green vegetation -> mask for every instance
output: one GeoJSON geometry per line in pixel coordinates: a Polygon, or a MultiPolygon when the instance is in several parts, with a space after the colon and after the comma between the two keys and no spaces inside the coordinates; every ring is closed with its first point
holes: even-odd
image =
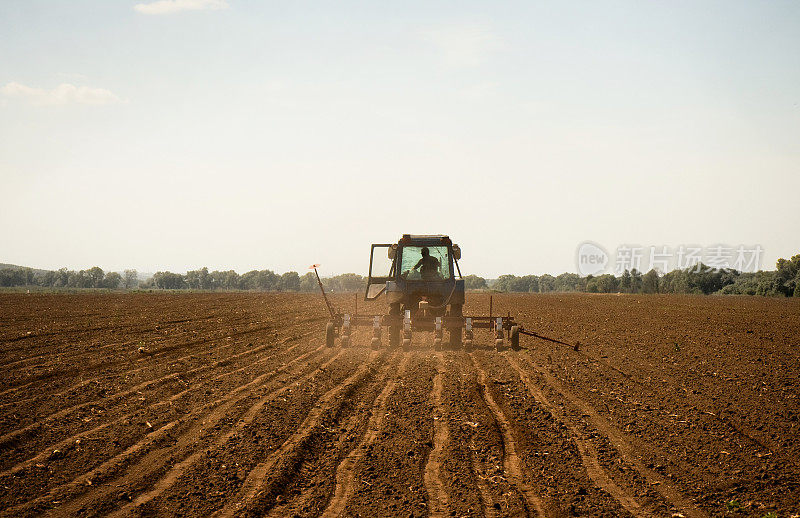
{"type": "MultiPolygon", "coordinates": [[[[476,275],[464,276],[466,290],[492,289],[496,291],[534,293],[567,292],[654,294],[658,293],[784,296],[800,297],[800,253],[788,260],[780,258],[777,262],[775,271],[743,272],[716,269],[700,264],[689,269],[677,270],[661,275],[655,269],[643,274],[635,269],[623,271],[618,277],[611,274],[581,277],[573,273],[564,273],[554,277],[547,274],[518,276],[507,274],[492,282],[476,275]]],[[[181,274],[167,271],[157,272],[148,281],[140,282],[136,270],[126,270],[122,273],[106,272],[96,266],[87,270],[74,271],[63,268],[57,271],[39,270],[4,264],[0,272],[0,287],[140,289],[242,290],[259,291],[313,292],[319,288],[313,271],[301,276],[295,271],[278,274],[270,270],[253,270],[240,275],[234,271],[209,271],[206,267],[181,274]]],[[[353,272],[323,279],[325,289],[334,292],[356,292],[364,290],[367,279],[353,272]]]]}
{"type": "Polygon", "coordinates": [[[735,510],[740,509],[741,505],[739,501],[735,499],[731,500],[726,503],[726,507],[730,510],[735,510]]]}

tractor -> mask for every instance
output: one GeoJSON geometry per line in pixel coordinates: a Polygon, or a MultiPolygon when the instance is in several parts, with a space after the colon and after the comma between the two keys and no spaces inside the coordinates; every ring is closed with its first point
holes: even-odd
{"type": "Polygon", "coordinates": [[[371,343],[373,349],[381,348],[382,328],[388,328],[389,348],[403,347],[406,351],[411,348],[412,333],[416,331],[433,332],[433,345],[436,350],[443,349],[444,331],[448,334],[448,344],[451,349],[472,349],[474,337],[473,329],[490,329],[495,334],[495,348],[503,349],[506,339],[513,350],[519,350],[519,333],[537,335],[524,331],[511,316],[493,316],[490,296],[489,316],[465,316],[462,311],[465,300],[465,286],[458,262],[461,257],[461,249],[447,235],[418,235],[404,234],[397,243],[371,245],[369,274],[364,299],[369,301],[385,295],[389,311],[382,315],[344,314],[335,310],[326,294],[317,270],[318,265],[312,265],[331,318],[326,328],[326,344],[331,348],[338,337],[342,347],[350,346],[352,326],[372,326],[373,332],[371,343]],[[383,253],[389,261],[379,259],[383,253]]]}

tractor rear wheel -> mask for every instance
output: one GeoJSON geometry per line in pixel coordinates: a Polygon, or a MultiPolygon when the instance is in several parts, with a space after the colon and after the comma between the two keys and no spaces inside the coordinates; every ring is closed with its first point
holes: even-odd
{"type": "MultiPolygon", "coordinates": [[[[397,348],[400,344],[401,324],[399,323],[389,326],[389,348],[397,348]]],[[[389,314],[390,316],[399,318],[402,312],[401,309],[400,304],[390,304],[389,314]]]]}
{"type": "MultiPolygon", "coordinates": [[[[463,328],[459,326],[458,328],[451,327],[449,335],[450,341],[450,348],[456,350],[462,349],[462,334],[463,328]]],[[[452,317],[463,317],[463,306],[460,304],[451,304],[449,314],[452,317]]]]}
{"type": "Polygon", "coordinates": [[[328,322],[326,328],[326,346],[330,348],[334,346],[335,340],[335,326],[333,322],[328,322]]]}

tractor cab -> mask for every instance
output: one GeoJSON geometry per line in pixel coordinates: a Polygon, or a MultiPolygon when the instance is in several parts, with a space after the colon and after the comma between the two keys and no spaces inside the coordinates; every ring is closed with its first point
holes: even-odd
{"type": "Polygon", "coordinates": [[[407,309],[416,315],[421,308],[432,316],[442,316],[447,313],[460,316],[464,298],[464,284],[458,264],[460,257],[460,248],[445,235],[418,235],[404,234],[398,242],[393,244],[373,244],[371,250],[369,276],[364,300],[374,300],[386,293],[391,314],[400,314],[407,309]]]}

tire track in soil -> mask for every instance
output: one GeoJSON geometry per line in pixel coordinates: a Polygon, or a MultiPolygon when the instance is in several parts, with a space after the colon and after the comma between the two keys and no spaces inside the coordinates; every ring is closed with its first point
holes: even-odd
{"type": "Polygon", "coordinates": [[[433,446],[424,469],[424,483],[428,493],[429,511],[431,517],[443,517],[447,512],[449,499],[441,476],[442,458],[443,452],[449,440],[449,430],[447,421],[445,417],[446,413],[443,404],[443,378],[445,374],[445,369],[441,353],[436,353],[436,373],[434,377],[431,398],[435,413],[433,417],[434,423],[433,446]]]}
{"type": "MultiPolygon", "coordinates": [[[[326,413],[342,403],[341,396],[361,382],[372,372],[373,366],[383,360],[386,355],[386,350],[380,351],[371,351],[367,361],[358,366],[355,372],[338,385],[324,394],[317,402],[307,417],[296,431],[275,451],[264,461],[260,463],[250,471],[236,497],[211,516],[228,518],[245,514],[247,510],[269,486],[269,480],[274,468],[288,459],[287,465],[292,465],[291,459],[299,448],[310,439],[326,413]]],[[[278,469],[276,478],[280,479],[282,470],[278,469]]]]}
{"type": "Polygon", "coordinates": [[[322,514],[322,518],[333,518],[341,516],[354,489],[356,468],[368,447],[374,443],[383,426],[387,411],[388,400],[396,388],[398,381],[405,376],[408,364],[413,355],[406,352],[398,368],[396,377],[389,381],[377,397],[372,407],[366,430],[360,442],[340,463],[336,469],[334,494],[322,514]]]}
{"type": "MultiPolygon", "coordinates": [[[[49,445],[33,457],[27,459],[0,473],[0,481],[3,477],[12,476],[21,471],[47,459],[55,449],[64,452],[76,441],[115,425],[122,423],[140,413],[166,405],[171,405],[182,397],[199,389],[222,379],[252,368],[260,364],[274,359],[277,354],[263,358],[232,371],[226,372],[197,384],[193,384],[184,390],[173,395],[166,399],[161,400],[93,428],[73,435],[57,443],[49,445]]],[[[216,367],[236,356],[243,355],[256,349],[252,349],[216,362],[208,367],[216,367]]],[[[287,353],[305,344],[299,343],[277,352],[280,354],[287,353]]],[[[283,344],[301,337],[293,337],[282,340],[281,344],[283,344]]],[[[311,352],[318,352],[323,349],[319,348],[311,352]]],[[[307,333],[302,336],[307,336],[313,333],[307,333]]],[[[232,388],[235,392],[238,387],[232,388]]]]}
{"type": "MultiPolygon", "coordinates": [[[[386,401],[402,375],[398,371],[405,370],[410,355],[395,352],[382,370],[379,383],[385,380],[394,372],[378,394],[370,401],[362,401],[362,411],[354,411],[344,426],[339,428],[338,436],[327,450],[329,458],[343,456],[342,460],[332,469],[333,493],[324,495],[326,506],[319,515],[323,516],[336,496],[337,489],[350,491],[354,488],[353,484],[355,475],[354,469],[364,450],[368,445],[363,444],[370,433],[376,438],[379,428],[372,428],[375,420],[383,421],[386,410],[386,401]],[[342,476],[346,476],[346,473],[340,473],[340,468],[350,457],[355,460],[350,466],[349,488],[340,485],[342,476]],[[346,445],[351,439],[351,435],[363,424],[364,430],[358,445],[346,451],[346,445]],[[364,423],[364,414],[370,411],[370,418],[364,423]],[[379,415],[381,403],[383,398],[383,414],[379,415]]],[[[287,516],[301,516],[309,514],[310,505],[314,499],[320,497],[320,484],[315,484],[315,478],[325,477],[324,468],[322,474],[316,461],[302,458],[302,463],[296,471],[300,476],[291,477],[296,480],[307,474],[303,481],[307,483],[311,481],[311,487],[298,497],[284,505],[275,504],[265,516],[275,518],[283,518],[287,516]]],[[[340,510],[329,516],[340,516],[347,502],[347,497],[340,500],[340,510]]],[[[307,451],[312,448],[308,447],[299,451],[307,451]]],[[[289,487],[291,483],[287,483],[285,487],[289,487]]]]}
{"type": "MultiPolygon", "coordinates": [[[[174,451],[192,447],[206,430],[212,429],[216,424],[227,416],[227,411],[241,401],[247,398],[252,390],[236,398],[238,394],[274,378],[296,364],[302,362],[317,353],[326,353],[331,351],[323,345],[290,361],[282,366],[234,389],[223,397],[209,403],[189,414],[167,423],[121,453],[109,459],[99,466],[67,483],[52,489],[46,495],[8,510],[14,515],[35,511],[55,500],[63,501],[68,498],[70,493],[87,486],[88,482],[113,473],[124,465],[126,461],[163,437],[170,437],[169,431],[179,425],[194,418],[197,422],[190,429],[177,438],[169,450],[174,451]],[[213,408],[210,413],[203,417],[202,412],[213,408]]],[[[56,510],[58,514],[73,515],[79,510],[102,498],[106,497],[113,491],[112,482],[117,482],[114,488],[123,486],[125,482],[146,479],[149,474],[163,465],[164,459],[169,457],[168,453],[159,450],[146,452],[143,458],[115,479],[104,481],[103,488],[76,498],[56,510]]],[[[248,409],[246,416],[251,414],[250,419],[270,400],[290,387],[284,386],[269,393],[248,409]]],[[[299,382],[309,379],[335,361],[341,355],[338,353],[297,380],[299,382]]],[[[195,462],[205,450],[190,455],[195,462]]],[[[189,467],[185,458],[180,464],[182,469],[189,467]]],[[[173,471],[180,465],[175,464],[173,471]]],[[[236,427],[243,421],[238,421],[236,427]]]]}
{"type": "Polygon", "coordinates": [[[533,398],[553,415],[556,419],[567,427],[575,442],[583,464],[589,477],[594,481],[597,486],[607,492],[619,502],[622,507],[635,516],[656,516],[642,507],[631,493],[619,486],[601,466],[595,447],[588,441],[582,440],[580,432],[555,405],[551,403],[545,395],[531,379],[527,372],[520,366],[518,360],[512,355],[504,354],[505,359],[517,373],[533,398]]]}
{"type": "MultiPolygon", "coordinates": [[[[0,437],[0,448],[4,448],[8,444],[38,428],[44,427],[50,422],[86,408],[103,405],[135,394],[144,390],[154,388],[171,380],[179,380],[183,376],[192,375],[206,370],[213,369],[228,361],[256,352],[273,347],[273,344],[265,344],[227,357],[210,364],[203,365],[185,371],[175,372],[143,382],[130,388],[102,398],[78,404],[50,414],[22,428],[17,429],[0,437]]],[[[98,378],[94,378],[86,383],[91,383],[98,378]]],[[[229,344],[220,348],[230,347],[229,344]]],[[[149,366],[145,366],[140,369],[145,369],[149,366]]],[[[186,355],[185,358],[194,355],[186,355]]]]}
{"type": "Polygon", "coordinates": [[[581,412],[594,428],[607,437],[608,441],[617,451],[622,459],[634,468],[649,483],[650,487],[655,487],[664,499],[689,518],[707,518],[706,513],[684,497],[682,492],[671,481],[654,470],[646,467],[636,454],[637,450],[643,449],[642,445],[643,441],[635,437],[626,438],[626,435],[598,413],[588,402],[573,394],[560,383],[550,372],[538,365],[534,359],[528,353],[528,364],[541,375],[547,385],[581,412]]]}
{"type": "Polygon", "coordinates": [[[543,503],[537,494],[525,481],[521,461],[516,451],[516,444],[513,437],[512,428],[510,423],[493,397],[488,386],[486,372],[480,365],[474,355],[470,353],[470,357],[474,366],[478,373],[478,381],[481,386],[481,392],[484,400],[492,412],[503,437],[503,460],[504,470],[509,481],[524,497],[528,508],[528,513],[534,512],[539,516],[546,516],[543,503]]]}
{"type": "Polygon", "coordinates": [[[481,473],[487,472],[483,462],[479,459],[476,446],[473,438],[470,442],[469,448],[470,452],[471,469],[475,473],[476,481],[476,485],[479,492],[481,501],[483,505],[483,510],[485,518],[496,518],[497,514],[495,508],[495,503],[485,477],[481,477],[481,473]]]}
{"type": "MultiPolygon", "coordinates": [[[[484,462],[479,455],[478,448],[475,441],[475,435],[472,435],[466,447],[468,454],[471,471],[474,477],[475,485],[478,491],[479,497],[483,512],[484,518],[496,518],[497,514],[495,504],[496,502],[487,483],[488,476],[484,476],[488,471],[484,462]]],[[[457,377],[460,389],[459,394],[462,403],[472,399],[467,394],[465,390],[465,381],[464,379],[467,375],[464,370],[464,365],[462,361],[458,361],[457,377]]],[[[473,424],[477,424],[476,414],[471,411],[465,414],[469,423],[473,424]]],[[[463,356],[458,359],[463,360],[467,357],[463,356]]],[[[461,410],[467,412],[465,408],[461,410]]]]}

